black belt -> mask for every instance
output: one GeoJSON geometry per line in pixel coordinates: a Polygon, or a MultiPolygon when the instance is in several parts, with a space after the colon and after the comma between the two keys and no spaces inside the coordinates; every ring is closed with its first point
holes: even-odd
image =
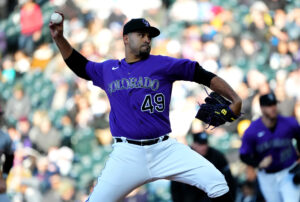
{"type": "Polygon", "coordinates": [[[120,142],[126,142],[132,144],[133,144],[141,146],[152,145],[157,143],[161,141],[165,141],[165,140],[169,139],[169,136],[165,135],[165,136],[162,137],[164,138],[158,138],[147,140],[135,140],[123,138],[116,137],[114,138],[117,143],[120,142]]]}
{"type": "Polygon", "coordinates": [[[270,174],[278,172],[283,170],[284,169],[286,168],[278,168],[280,169],[276,168],[278,169],[270,169],[272,170],[268,169],[269,170],[265,169],[261,169],[265,171],[263,172],[270,174]]]}

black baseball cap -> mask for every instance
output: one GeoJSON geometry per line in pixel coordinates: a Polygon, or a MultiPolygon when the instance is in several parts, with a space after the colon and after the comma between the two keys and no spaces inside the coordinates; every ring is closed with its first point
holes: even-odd
{"type": "Polygon", "coordinates": [[[208,142],[208,134],[204,132],[199,132],[201,133],[194,133],[193,136],[193,141],[196,143],[203,144],[207,144],[208,142]]]}
{"type": "Polygon", "coordinates": [[[156,28],[151,26],[149,22],[143,18],[135,18],[137,19],[132,19],[124,25],[123,31],[123,35],[136,31],[139,31],[144,30],[148,32],[152,38],[158,36],[160,33],[159,29],[156,28]]]}
{"type": "Polygon", "coordinates": [[[272,91],[271,93],[265,94],[260,96],[259,101],[261,106],[270,106],[275,105],[277,104],[277,100],[275,95],[272,91]]]}

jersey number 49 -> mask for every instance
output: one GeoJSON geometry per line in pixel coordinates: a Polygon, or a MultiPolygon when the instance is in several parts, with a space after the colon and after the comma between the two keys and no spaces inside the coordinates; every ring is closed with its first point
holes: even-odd
{"type": "Polygon", "coordinates": [[[154,95],[148,94],[145,97],[141,107],[141,111],[145,112],[149,111],[147,112],[153,113],[155,109],[158,112],[163,112],[165,108],[165,99],[164,94],[160,93],[158,93],[154,95]]]}

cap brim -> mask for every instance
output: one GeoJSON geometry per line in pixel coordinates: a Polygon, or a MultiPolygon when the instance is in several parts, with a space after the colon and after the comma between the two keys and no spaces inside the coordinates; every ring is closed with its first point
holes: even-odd
{"type": "Polygon", "coordinates": [[[260,106],[271,106],[276,105],[279,103],[277,102],[271,102],[269,103],[260,103],[260,106]]]}
{"type": "Polygon", "coordinates": [[[146,31],[147,29],[150,34],[150,36],[154,38],[155,37],[159,35],[160,33],[159,29],[158,29],[154,27],[148,27],[150,28],[146,28],[146,31]]]}

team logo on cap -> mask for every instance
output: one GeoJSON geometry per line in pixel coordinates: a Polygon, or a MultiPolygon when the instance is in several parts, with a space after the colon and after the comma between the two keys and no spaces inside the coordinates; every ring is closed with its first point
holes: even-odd
{"type": "Polygon", "coordinates": [[[271,101],[275,100],[275,98],[273,94],[269,94],[268,97],[271,101]]]}
{"type": "Polygon", "coordinates": [[[147,26],[145,27],[149,27],[150,26],[149,22],[144,19],[141,21],[147,26]]]}

